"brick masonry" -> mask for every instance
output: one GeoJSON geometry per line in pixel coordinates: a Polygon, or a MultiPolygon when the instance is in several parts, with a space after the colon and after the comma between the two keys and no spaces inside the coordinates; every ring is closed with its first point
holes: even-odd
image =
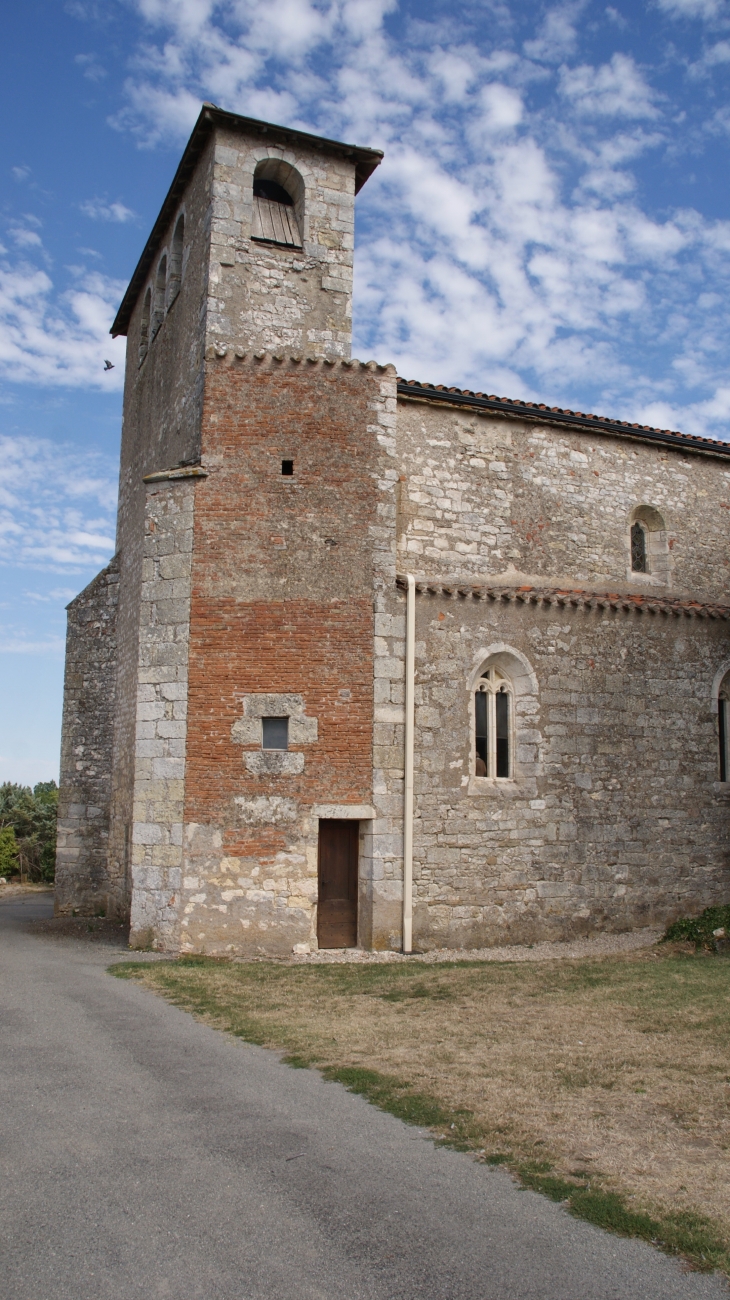
{"type": "MultiPolygon", "coordinates": [[[[183,949],[288,953],[296,943],[316,944],[317,804],[338,805],[340,812],[372,807],[374,589],[395,581],[393,496],[397,477],[389,455],[395,399],[395,372],[373,366],[279,362],[271,357],[241,362],[233,353],[210,362],[204,407],[203,460],[208,476],[196,489],[192,583],[183,870],[179,942],[183,949]],[[284,754],[262,753],[258,722],[263,711],[284,711],[291,717],[290,750],[284,754]],[[391,511],[387,536],[377,524],[379,508],[391,511]],[[282,459],[294,460],[293,476],[281,475],[282,459]]],[[[371,932],[374,859],[391,848],[392,828],[371,817],[363,820],[361,927],[371,932]]]]}

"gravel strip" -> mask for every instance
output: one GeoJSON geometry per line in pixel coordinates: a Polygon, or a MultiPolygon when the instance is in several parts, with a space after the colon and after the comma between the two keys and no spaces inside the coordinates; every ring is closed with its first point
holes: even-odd
{"type": "Polygon", "coordinates": [[[294,964],[359,963],[380,963],[416,961],[433,964],[441,962],[468,961],[489,961],[512,962],[553,960],[603,956],[639,950],[653,946],[664,932],[655,928],[646,928],[622,934],[602,934],[581,940],[539,943],[532,946],[510,946],[463,950],[438,949],[421,954],[414,953],[407,956],[398,952],[371,952],[358,949],[328,950],[293,955],[289,960],[294,964]]]}

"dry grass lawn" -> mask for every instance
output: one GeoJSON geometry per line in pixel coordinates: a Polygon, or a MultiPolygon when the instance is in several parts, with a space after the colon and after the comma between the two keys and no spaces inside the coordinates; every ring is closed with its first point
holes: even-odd
{"type": "Polygon", "coordinates": [[[727,1172],[730,1141],[730,959],[659,948],[605,959],[518,964],[461,962],[445,965],[292,965],[270,962],[240,963],[191,958],[173,962],[136,964],[115,968],[219,1027],[287,1053],[293,1064],[314,1065],[403,1116],[430,1125],[441,1136],[493,1163],[505,1160],[527,1184],[570,1202],[575,1212],[683,1251],[700,1266],[730,1267],[730,1183],[727,1172]],[[589,1212],[589,1193],[615,1208],[613,1213],[589,1212]]]}

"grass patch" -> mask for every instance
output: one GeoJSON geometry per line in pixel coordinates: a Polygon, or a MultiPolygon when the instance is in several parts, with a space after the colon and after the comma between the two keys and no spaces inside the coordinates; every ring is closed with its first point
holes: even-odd
{"type": "Polygon", "coordinates": [[[173,962],[125,962],[110,969],[118,977],[136,979],[207,1022],[256,1044],[277,1049],[293,1068],[312,1068],[404,1121],[430,1130],[436,1141],[473,1154],[487,1165],[508,1167],[525,1187],[564,1203],[570,1213],[621,1235],[640,1237],[687,1258],[698,1268],[730,1270],[730,1189],[725,1172],[730,1139],[730,963],[704,951],[679,953],[665,948],[610,959],[516,964],[499,963],[295,965],[190,957],[173,962]]]}

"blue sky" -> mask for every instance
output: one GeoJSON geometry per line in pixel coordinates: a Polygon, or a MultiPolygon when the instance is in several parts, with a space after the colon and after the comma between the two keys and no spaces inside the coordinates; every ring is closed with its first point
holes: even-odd
{"type": "Polygon", "coordinates": [[[229,109],[386,150],[386,160],[358,199],[354,354],[394,362],[405,377],[454,384],[724,438],[730,437],[730,6],[727,0],[655,0],[651,3],[440,3],[430,0],[67,0],[28,0],[5,13],[1,84],[3,141],[0,204],[0,778],[30,782],[57,775],[66,605],[112,554],[124,341],[110,341],[108,328],[204,98],[229,109]]]}

